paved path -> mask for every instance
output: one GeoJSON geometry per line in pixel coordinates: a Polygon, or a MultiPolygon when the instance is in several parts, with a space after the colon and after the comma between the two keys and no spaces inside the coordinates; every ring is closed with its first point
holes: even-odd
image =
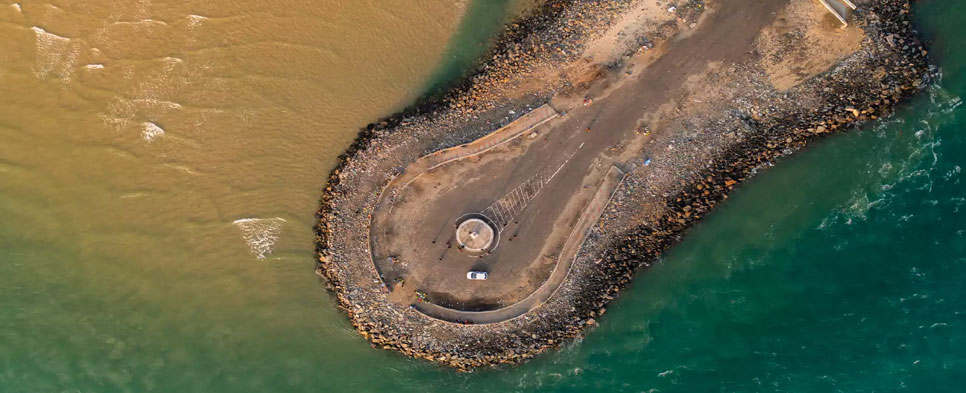
{"type": "Polygon", "coordinates": [[[420,303],[416,306],[428,314],[451,320],[471,320],[466,315],[477,315],[480,323],[531,309],[543,301],[547,282],[565,279],[567,269],[546,264],[554,248],[576,253],[580,244],[563,247],[569,237],[566,228],[586,224],[582,212],[572,210],[572,201],[590,199],[594,189],[584,189],[614,164],[609,151],[633,138],[640,119],[651,111],[687,93],[689,78],[702,77],[712,64],[726,64],[743,60],[754,47],[755,38],[791,0],[717,0],[698,29],[676,38],[668,51],[639,73],[628,79],[608,95],[595,99],[592,105],[574,108],[567,115],[542,127],[540,138],[532,143],[520,143],[522,153],[493,155],[488,163],[481,152],[511,140],[524,132],[485,137],[471,147],[449,149],[421,161],[395,180],[407,185],[432,168],[438,168],[412,185],[395,203],[396,210],[377,207],[370,232],[373,259],[386,260],[388,256],[399,255],[407,265],[392,272],[426,293],[436,304],[420,303]],[[507,229],[507,242],[501,242],[498,250],[481,258],[468,258],[447,245],[454,230],[454,220],[467,213],[482,211],[508,195],[519,200],[514,190],[571,154],[552,181],[544,180],[539,194],[526,193],[527,205],[522,209],[513,209],[513,221],[507,229]],[[469,282],[465,278],[466,270],[484,270],[490,272],[490,280],[469,282]],[[513,310],[494,314],[487,311],[522,298],[513,310]],[[471,165],[443,165],[472,156],[471,165]],[[480,314],[464,314],[456,309],[480,314]]]}
{"type": "Polygon", "coordinates": [[[448,163],[483,153],[493,148],[508,142],[551,120],[559,115],[550,105],[543,105],[516,119],[507,125],[481,138],[465,144],[441,150],[422,157],[418,159],[407,167],[405,172],[390,183],[388,187],[399,186],[400,190],[406,187],[414,180],[428,171],[448,163]]]}
{"type": "Polygon", "coordinates": [[[623,181],[625,173],[616,167],[611,167],[606,175],[599,185],[592,199],[580,217],[569,237],[561,253],[554,270],[549,278],[538,289],[525,299],[506,307],[495,310],[478,312],[466,311],[461,311],[439,306],[433,303],[421,302],[416,304],[417,310],[435,318],[453,322],[461,321],[476,324],[482,324],[493,323],[508,320],[522,315],[539,306],[553,295],[567,276],[581,246],[592,228],[599,219],[610,200],[623,181]]]}

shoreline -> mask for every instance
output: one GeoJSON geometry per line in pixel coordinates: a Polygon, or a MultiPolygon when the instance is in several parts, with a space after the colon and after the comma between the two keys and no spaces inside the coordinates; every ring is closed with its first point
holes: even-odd
{"type": "MultiPolygon", "coordinates": [[[[317,249],[317,273],[324,277],[353,324],[372,345],[464,370],[481,366],[519,362],[583,334],[606,310],[606,306],[639,270],[653,263],[669,248],[680,241],[686,230],[720,203],[735,186],[780,159],[825,136],[884,116],[928,81],[930,71],[928,61],[909,18],[909,3],[897,0],[877,0],[855,17],[866,33],[861,49],[821,74],[804,80],[785,93],[758,87],[762,74],[756,61],[718,71],[753,81],[734,80],[736,102],[752,102],[748,97],[760,92],[768,104],[742,106],[740,113],[722,116],[720,108],[693,104],[695,95],[675,108],[686,115],[658,119],[651,126],[669,129],[707,113],[706,121],[720,126],[721,132],[691,138],[685,132],[654,136],[654,140],[680,147],[655,155],[655,166],[635,164],[629,170],[629,181],[620,188],[592,233],[585,240],[566,280],[546,303],[517,320],[484,325],[462,325],[433,319],[386,302],[385,289],[365,280],[378,277],[366,248],[359,250],[357,239],[369,226],[358,222],[371,214],[375,200],[370,191],[383,186],[402,165],[434,151],[475,140],[513,119],[502,115],[512,110],[523,114],[557,96],[595,89],[594,80],[579,88],[580,83],[550,85],[544,90],[515,90],[503,100],[491,81],[508,79],[494,65],[514,56],[523,58],[516,67],[539,69],[542,64],[568,64],[575,61],[559,52],[538,52],[530,57],[514,54],[520,45],[548,39],[572,22],[583,6],[569,1],[553,1],[529,18],[535,29],[521,21],[500,39],[489,63],[439,101],[423,101],[410,110],[366,127],[331,172],[320,203],[317,249]],[[690,156],[704,158],[692,173],[677,177],[674,168],[662,169],[690,156]],[[703,138],[713,139],[706,152],[698,151],[703,138]],[[881,69],[883,74],[875,83],[862,83],[881,69]],[[673,143],[682,138],[697,139],[693,145],[673,143]],[[667,179],[653,177],[655,173],[668,173],[667,179]]],[[[583,43],[579,37],[556,37],[577,47],[583,43]]],[[[615,7],[611,17],[626,12],[615,7]]]]}

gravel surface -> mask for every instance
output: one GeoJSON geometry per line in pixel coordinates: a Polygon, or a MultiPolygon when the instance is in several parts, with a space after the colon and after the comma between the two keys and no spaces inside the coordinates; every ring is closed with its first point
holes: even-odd
{"type": "MultiPolygon", "coordinates": [[[[469,325],[439,321],[388,300],[388,293],[369,258],[368,237],[369,216],[382,188],[408,164],[424,154],[477,139],[558,95],[579,94],[585,87],[566,77],[546,72],[584,62],[580,54],[635,4],[628,1],[575,1],[551,0],[533,14],[509,25],[479,70],[442,97],[427,98],[405,112],[365,127],[328,178],[318,213],[318,271],[352,323],[371,345],[464,370],[504,363],[517,363],[585,333],[640,268],[654,264],[669,247],[679,242],[685,231],[722,201],[736,185],[816,139],[857,126],[890,113],[897,104],[926,84],[934,71],[910,21],[908,0],[871,0],[856,12],[853,23],[863,28],[866,35],[860,49],[827,71],[787,91],[777,91],[770,83],[755,52],[745,62],[718,66],[701,82],[704,87],[678,100],[648,127],[658,130],[645,147],[647,154],[622,166],[628,176],[585,243],[565,282],[544,305],[520,317],[495,324],[469,325]]],[[[636,34],[642,52],[659,46],[679,31],[695,26],[706,5],[699,1],[667,2],[678,21],[673,26],[657,25],[636,34]]],[[[620,61],[604,66],[604,73],[620,72],[620,61]]]]}

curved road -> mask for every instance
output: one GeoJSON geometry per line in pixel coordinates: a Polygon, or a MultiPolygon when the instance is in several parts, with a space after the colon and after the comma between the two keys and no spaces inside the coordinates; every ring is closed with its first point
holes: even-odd
{"type": "Polygon", "coordinates": [[[656,108],[685,92],[687,78],[704,73],[712,63],[740,61],[751,50],[759,31],[772,22],[777,12],[790,0],[718,0],[698,28],[670,43],[668,52],[592,105],[573,109],[567,116],[534,128],[538,135],[525,135],[501,142],[476,155],[459,154],[458,147],[441,154],[455,156],[430,166],[423,162],[405,169],[406,187],[387,190],[373,214],[370,236],[374,264],[401,301],[409,301],[405,293],[420,290],[430,302],[416,304],[417,309],[440,319],[487,323],[509,319],[540,305],[564,279],[572,259],[564,241],[587,220],[580,212],[601,199],[596,187],[612,165],[620,165],[608,151],[638,136],[633,131],[650,108],[656,108]],[[492,254],[481,257],[462,255],[452,244],[454,220],[469,212],[482,212],[499,200],[511,200],[522,204],[502,231],[500,245],[492,254]],[[464,278],[467,270],[490,271],[490,280],[470,282],[464,278]],[[514,191],[538,178],[541,188],[534,193],[514,191]],[[551,180],[540,174],[552,173],[551,180]]]}

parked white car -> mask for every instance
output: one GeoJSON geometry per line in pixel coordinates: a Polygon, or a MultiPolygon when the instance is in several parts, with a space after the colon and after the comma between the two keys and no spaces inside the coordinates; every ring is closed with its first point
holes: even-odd
{"type": "Polygon", "coordinates": [[[471,271],[467,272],[466,278],[470,280],[486,280],[488,276],[488,272],[478,271],[471,271]]]}

